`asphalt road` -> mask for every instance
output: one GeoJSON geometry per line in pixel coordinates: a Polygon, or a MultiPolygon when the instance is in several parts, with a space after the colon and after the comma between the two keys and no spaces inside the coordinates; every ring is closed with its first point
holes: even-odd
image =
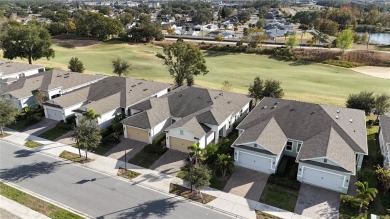
{"type": "Polygon", "coordinates": [[[174,197],[136,185],[125,182],[64,161],[33,152],[5,142],[0,141],[0,178],[13,183],[23,188],[41,195],[55,201],[68,206],[78,211],[97,218],[183,218],[187,219],[196,218],[213,219],[224,218],[228,218],[228,216],[174,197]]]}

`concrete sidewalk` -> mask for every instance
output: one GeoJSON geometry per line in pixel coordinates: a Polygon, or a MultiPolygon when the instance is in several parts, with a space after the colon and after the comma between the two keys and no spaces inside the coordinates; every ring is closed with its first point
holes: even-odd
{"type": "MultiPolygon", "coordinates": [[[[281,218],[308,218],[303,216],[267,205],[232,194],[210,188],[205,188],[202,192],[216,197],[216,199],[205,205],[209,207],[240,218],[256,218],[255,209],[281,218]]],[[[169,175],[164,174],[157,171],[144,168],[128,163],[127,168],[133,171],[140,173],[141,175],[131,180],[132,183],[137,184],[157,190],[165,193],[169,193],[170,184],[172,183],[187,187],[189,187],[183,181],[182,179],[169,175]]],[[[78,153],[78,149],[71,146],[48,140],[24,133],[7,130],[11,135],[1,139],[3,140],[20,145],[24,145],[27,140],[32,140],[44,144],[41,146],[30,150],[45,153],[49,155],[57,157],[65,150],[75,153],[78,153]]],[[[119,166],[124,168],[125,164],[123,161],[94,154],[89,152],[89,157],[94,160],[90,162],[82,165],[97,171],[102,172],[116,177],[119,166]]]]}
{"type": "Polygon", "coordinates": [[[5,218],[12,218],[33,219],[49,219],[49,217],[35,211],[20,204],[3,196],[0,195],[0,204],[1,202],[0,210],[1,212],[0,215],[2,218],[2,214],[5,218]],[[5,209],[7,211],[1,211],[2,210],[1,209],[5,209]]]}

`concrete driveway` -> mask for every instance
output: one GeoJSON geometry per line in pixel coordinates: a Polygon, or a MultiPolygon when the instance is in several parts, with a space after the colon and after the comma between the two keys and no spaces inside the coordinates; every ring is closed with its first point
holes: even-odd
{"type": "Polygon", "coordinates": [[[162,155],[150,168],[151,169],[167,174],[174,176],[175,176],[180,172],[181,168],[185,166],[188,153],[186,153],[170,149],[162,155]]]}
{"type": "Polygon", "coordinates": [[[299,193],[297,203],[295,209],[295,213],[312,218],[339,218],[340,193],[333,191],[314,186],[302,183],[299,193]]]}
{"type": "Polygon", "coordinates": [[[125,138],[122,135],[120,139],[122,141],[121,142],[106,153],[105,156],[116,159],[120,160],[124,159],[124,154],[126,149],[127,156],[127,160],[131,159],[143,149],[147,144],[147,143],[125,138]]]}
{"type": "Polygon", "coordinates": [[[240,167],[236,166],[233,174],[230,178],[225,187],[223,191],[227,192],[243,197],[256,201],[258,201],[264,189],[270,174],[263,173],[245,168],[240,167]]]}
{"type": "Polygon", "coordinates": [[[39,122],[29,127],[22,132],[24,132],[28,134],[37,136],[55,127],[58,122],[58,121],[50,119],[44,118],[39,122]]]}

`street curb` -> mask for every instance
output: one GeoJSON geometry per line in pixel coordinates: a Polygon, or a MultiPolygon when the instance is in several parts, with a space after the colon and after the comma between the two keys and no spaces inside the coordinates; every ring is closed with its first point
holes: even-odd
{"type": "MultiPolygon", "coordinates": [[[[168,195],[174,197],[186,200],[195,205],[204,207],[209,209],[229,216],[235,218],[245,219],[247,218],[241,216],[215,207],[200,203],[194,201],[165,191],[161,189],[148,185],[134,181],[131,179],[126,179],[122,177],[115,175],[105,171],[98,170],[94,168],[75,162],[54,155],[46,152],[40,151],[36,151],[23,145],[4,139],[0,139],[0,141],[4,141],[9,143],[23,148],[34,152],[38,152],[50,157],[58,159],[66,162],[71,163],[90,170],[96,172],[112,177],[131,184],[134,185],[141,186],[148,189],[168,195]]],[[[82,215],[84,216],[82,217],[90,218],[94,218],[86,214],[80,212],[81,213],[76,213],[82,215]]],[[[67,206],[65,206],[73,212],[78,212],[67,206]]],[[[63,205],[59,203],[55,205],[63,205]]],[[[0,181],[4,181],[2,180],[0,179],[0,181]]],[[[49,200],[51,199],[45,198],[49,200]]],[[[40,195],[35,195],[38,196],[40,195]]]]}
{"type": "MultiPolygon", "coordinates": [[[[42,200],[46,202],[54,205],[60,208],[64,209],[81,217],[86,218],[94,218],[94,217],[78,211],[68,206],[55,201],[43,196],[26,189],[21,187],[17,185],[2,179],[0,179],[0,182],[23,192],[34,197],[42,200]]],[[[27,205],[26,207],[28,208],[27,205]]]]}

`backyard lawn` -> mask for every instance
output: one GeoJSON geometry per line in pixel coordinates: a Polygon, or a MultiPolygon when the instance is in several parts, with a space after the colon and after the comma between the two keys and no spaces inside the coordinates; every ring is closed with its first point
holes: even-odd
{"type": "MultiPolygon", "coordinates": [[[[196,79],[196,85],[209,88],[220,89],[223,81],[228,80],[233,84],[233,91],[238,92],[247,93],[248,85],[252,82],[254,77],[259,76],[265,79],[274,79],[282,81],[282,86],[285,92],[285,98],[319,103],[339,105],[344,105],[346,97],[351,93],[356,93],[362,90],[368,90],[378,93],[389,92],[390,80],[377,78],[361,74],[348,69],[318,64],[298,64],[291,62],[278,61],[264,56],[248,54],[206,53],[206,59],[208,68],[210,72],[204,76],[198,76],[196,79]]],[[[141,78],[163,82],[172,82],[168,72],[164,66],[162,61],[156,58],[155,54],[162,51],[160,47],[142,44],[132,45],[121,43],[99,43],[92,45],[70,48],[62,47],[56,44],[54,47],[56,54],[55,58],[50,60],[42,59],[36,61],[33,63],[66,70],[69,61],[71,57],[76,56],[83,61],[87,73],[93,73],[112,74],[111,59],[119,56],[129,60],[132,65],[131,77],[141,78]]]]}

